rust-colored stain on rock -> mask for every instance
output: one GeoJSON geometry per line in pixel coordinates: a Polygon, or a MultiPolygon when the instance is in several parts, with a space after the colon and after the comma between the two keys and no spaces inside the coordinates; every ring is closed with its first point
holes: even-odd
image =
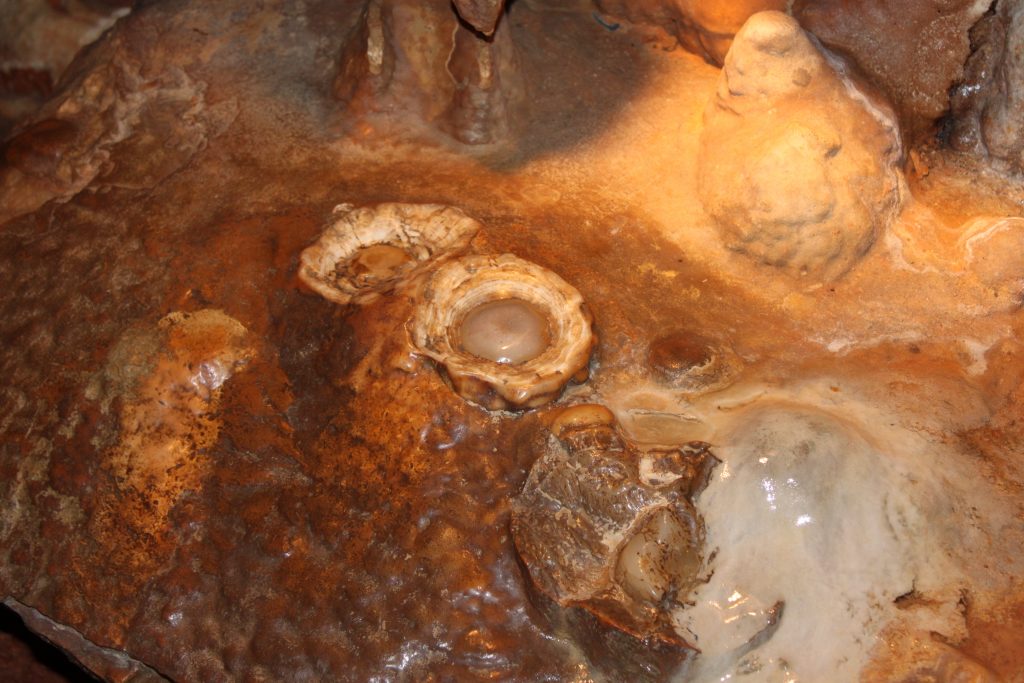
{"type": "MultiPolygon", "coordinates": [[[[1019,258],[1024,195],[1010,165],[993,162],[981,147],[955,152],[940,139],[917,145],[968,54],[971,7],[955,2],[945,21],[926,19],[934,1],[913,2],[913,25],[948,26],[955,57],[917,76],[933,89],[913,97],[874,38],[851,36],[844,27],[877,26],[880,14],[853,20],[839,1],[795,13],[822,41],[776,12],[748,22],[782,22],[829,87],[796,83],[786,102],[788,121],[810,112],[844,111],[844,139],[826,144],[810,121],[804,146],[836,165],[854,148],[862,167],[886,172],[884,191],[853,192],[849,173],[830,176],[843,210],[872,217],[853,238],[829,216],[777,215],[757,225],[764,208],[829,204],[799,179],[801,142],[751,171],[743,139],[713,140],[703,115],[732,117],[729,75],[675,43],[736,67],[754,33],[740,28],[747,14],[785,3],[742,3],[745,10],[688,12],[685,23],[660,3],[600,3],[497,2],[201,3],[177,0],[138,6],[74,60],[37,110],[10,125],[0,178],[0,597],[34,629],[106,680],[590,681],[619,679],[712,681],[744,671],[794,680],[1021,680],[1024,552],[1024,375],[1019,258]],[[495,288],[439,328],[449,347],[488,366],[486,383],[469,386],[416,327],[425,310],[452,292],[431,290],[454,267],[472,284],[498,262],[544,277],[495,288]],[[546,328],[520,361],[488,356],[490,340],[458,341],[473,306],[524,300],[546,328]],[[537,591],[536,576],[573,576],[573,552],[543,554],[541,541],[558,544],[556,519],[577,525],[590,504],[591,595],[569,599],[567,586],[537,591]],[[554,290],[573,303],[573,362],[546,364],[538,396],[513,401],[502,379],[561,348],[554,290]],[[552,428],[574,406],[600,406],[620,446],[587,442],[565,457],[552,428]],[[544,530],[521,556],[510,524],[514,514],[544,530]],[[459,222],[463,235],[413,224],[435,210],[459,222]],[[890,97],[903,138],[878,117],[882,95],[890,97]],[[363,230],[381,214],[401,216],[402,230],[363,230]],[[713,204],[743,203],[726,224],[713,204]],[[648,497],[626,516],[629,496],[648,497]],[[591,478],[571,470],[608,466],[591,478]],[[884,95],[858,89],[863,76],[884,95]],[[533,487],[549,466],[559,475],[533,487]]],[[[714,135],[774,136],[775,118],[752,116],[739,127],[715,122],[714,135]]],[[[773,76],[750,68],[743,85],[761,93],[773,76]]]]}

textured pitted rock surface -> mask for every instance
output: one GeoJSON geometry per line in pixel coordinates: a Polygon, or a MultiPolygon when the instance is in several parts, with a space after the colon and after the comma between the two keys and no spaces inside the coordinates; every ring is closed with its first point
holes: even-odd
{"type": "Polygon", "coordinates": [[[994,10],[978,22],[971,30],[972,53],[966,64],[963,79],[952,91],[951,99],[953,122],[949,140],[954,148],[988,156],[997,165],[1019,173],[1024,170],[1024,56],[1024,3],[1019,0],[1000,0],[993,5],[994,10]]]}
{"type": "MultiPolygon", "coordinates": [[[[584,665],[569,643],[551,635],[529,605],[507,529],[508,502],[523,482],[533,454],[519,445],[538,428],[534,416],[498,420],[458,398],[429,367],[410,374],[381,361],[407,353],[403,323],[413,311],[405,299],[386,299],[353,314],[297,285],[298,259],[340,200],[445,199],[464,205],[471,164],[444,170],[433,161],[338,155],[338,104],[323,95],[342,44],[337,26],[356,20],[348,6],[323,2],[297,14],[285,4],[256,8],[245,2],[216,13],[180,1],[150,7],[130,17],[72,68],[78,72],[39,119],[69,100],[89,109],[52,148],[53,165],[33,176],[8,163],[7,198],[40,186],[29,204],[5,199],[4,209],[14,216],[0,231],[0,269],[12,295],[3,299],[3,455],[0,465],[0,590],[72,629],[98,647],[122,650],[175,680],[265,679],[424,680],[492,675],[515,680],[571,680],[584,665]],[[149,378],[167,352],[160,322],[175,311],[185,314],[218,310],[248,332],[245,367],[221,384],[216,406],[197,405],[200,423],[215,419],[218,427],[189,442],[184,461],[154,473],[163,486],[126,486],[125,447],[134,393],[108,390],[114,377],[149,378]],[[188,111],[229,110],[221,136],[193,137],[188,111]],[[86,84],[96,84],[96,97],[84,97],[86,84]],[[122,74],[137,67],[141,82],[122,74]],[[65,175],[59,168],[83,159],[65,175]]],[[[552,266],[561,259],[563,236],[551,229],[570,218],[544,210],[530,213],[536,235],[516,245],[518,252],[552,266]]],[[[600,273],[625,269],[624,253],[601,256],[582,238],[572,253],[591,253],[597,260],[558,267],[599,294],[609,290],[600,273]]],[[[495,226],[518,222],[484,193],[466,207],[495,226]]],[[[601,28],[555,15],[568,34],[605,41],[601,28]]],[[[23,137],[32,154],[47,147],[23,137]]],[[[169,428],[148,421],[156,438],[169,428]]],[[[499,236],[493,252],[513,248],[499,236]]]]}
{"type": "Polygon", "coordinates": [[[702,56],[716,64],[721,64],[734,36],[749,17],[756,12],[770,10],[784,11],[788,5],[785,0],[662,0],[596,0],[597,7],[608,14],[632,22],[659,26],[678,39],[684,48],[702,56]]]}
{"type": "Polygon", "coordinates": [[[502,13],[506,0],[455,0],[454,4],[460,16],[482,34],[489,35],[493,33],[502,13]]]}
{"type": "Polygon", "coordinates": [[[895,121],[828,61],[794,19],[780,12],[762,12],[748,19],[727,55],[716,96],[706,109],[698,169],[700,197],[707,212],[720,224],[725,245],[802,278],[833,279],[850,270],[892,220],[900,204],[900,172],[901,147],[895,121]]]}
{"type": "Polygon", "coordinates": [[[992,6],[994,0],[918,0],[897,3],[884,0],[796,0],[792,5],[792,12],[802,25],[830,48],[851,59],[892,101],[900,118],[901,128],[909,141],[914,142],[934,134],[940,121],[949,112],[951,87],[963,77],[965,63],[971,51],[970,30],[992,6]]]}
{"type": "MultiPolygon", "coordinates": [[[[76,60],[48,104],[5,143],[0,246],[0,596],[40,615],[35,629],[57,628],[73,656],[102,655],[173,680],[585,681],[598,676],[585,654],[533,605],[509,529],[510,505],[528,477],[549,412],[582,400],[607,404],[650,443],[677,447],[762,389],[823,377],[826,403],[855,395],[884,407],[885,421],[928,434],[971,466],[947,482],[976,494],[949,518],[959,533],[943,538],[970,579],[964,630],[948,642],[1010,680],[1021,670],[1024,597],[1011,578],[1024,574],[1021,515],[1021,318],[957,262],[958,227],[975,213],[1008,217],[1024,205],[1013,185],[936,162],[919,189],[930,211],[901,226],[906,249],[874,249],[835,286],[798,292],[720,246],[696,196],[695,169],[702,110],[716,88],[717,70],[684,51],[666,52],[600,25],[587,10],[557,11],[542,3],[514,2],[502,22],[531,98],[500,144],[470,149],[437,132],[437,112],[413,97],[403,108],[359,109],[332,96],[340,55],[352,53],[365,6],[324,0],[305,2],[146,2],[76,60]],[[483,226],[474,245],[482,253],[512,253],[561,275],[592,307],[598,339],[588,381],[539,411],[488,413],[455,395],[434,368],[411,357],[407,326],[417,302],[388,295],[361,307],[337,305],[308,290],[298,278],[299,258],[342,202],[440,204],[457,207],[483,226]],[[737,354],[727,395],[707,392],[714,404],[703,414],[648,360],[651,343],[678,330],[737,354]],[[919,247],[930,229],[942,240],[919,247]]],[[[122,675],[97,659],[87,665],[113,681],[122,675]]],[[[866,643],[890,657],[887,640],[866,643]]]]}

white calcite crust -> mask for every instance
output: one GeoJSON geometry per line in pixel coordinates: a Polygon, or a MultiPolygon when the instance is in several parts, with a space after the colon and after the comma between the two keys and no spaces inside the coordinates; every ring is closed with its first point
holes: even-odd
{"type": "Polygon", "coordinates": [[[933,632],[954,643],[966,633],[959,604],[962,577],[955,561],[950,559],[945,542],[957,538],[956,511],[961,505],[927,445],[912,434],[869,435],[843,418],[809,406],[770,401],[741,412],[720,435],[722,462],[697,504],[706,524],[709,581],[694,593],[694,606],[678,613],[678,628],[703,651],[693,672],[697,681],[716,681],[745,672],[752,681],[855,681],[877,648],[883,646],[886,629],[933,632]],[[772,605],[785,605],[777,628],[751,643],[750,638],[772,620],[772,605]],[[900,607],[900,597],[920,594],[923,607],[900,607]]]}
{"type": "Polygon", "coordinates": [[[592,317],[580,293],[555,273],[510,254],[468,256],[442,265],[424,286],[422,300],[410,325],[412,341],[418,351],[443,367],[455,391],[468,400],[490,409],[529,408],[545,404],[556,398],[571,379],[585,379],[591,351],[596,341],[592,328],[592,317]],[[468,314],[479,306],[504,299],[518,299],[532,306],[547,319],[550,343],[542,353],[519,364],[502,363],[477,356],[465,350],[460,339],[462,324],[468,314]]]}
{"type": "Polygon", "coordinates": [[[375,206],[356,208],[346,203],[335,207],[332,219],[318,240],[303,251],[300,258],[299,277],[305,284],[328,300],[341,304],[367,304],[420,276],[440,260],[463,253],[480,228],[480,224],[457,208],[434,204],[383,203],[375,206]],[[360,255],[368,249],[382,246],[391,247],[406,254],[404,261],[389,269],[372,270],[360,266],[360,255]]]}

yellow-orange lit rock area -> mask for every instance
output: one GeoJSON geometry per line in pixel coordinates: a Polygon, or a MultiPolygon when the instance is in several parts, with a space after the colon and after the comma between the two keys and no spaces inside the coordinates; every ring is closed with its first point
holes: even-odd
{"type": "MultiPolygon", "coordinates": [[[[903,80],[876,83],[835,56],[809,56],[807,109],[787,90],[784,107],[731,126],[714,120],[714,135],[751,135],[751,150],[769,149],[755,173],[760,197],[740,196],[747,217],[781,205],[773,226],[815,224],[827,252],[834,210],[868,216],[846,184],[857,171],[827,172],[839,209],[799,172],[845,162],[893,175],[867,183],[861,200],[884,195],[884,219],[868,219],[831,267],[803,269],[739,245],[702,201],[697,169],[719,163],[704,131],[712,104],[734,98],[720,68],[685,50],[665,27],[625,21],[581,3],[514,2],[487,40],[450,18],[459,33],[416,33],[445,19],[450,3],[199,3],[176,0],[136,9],[73,62],[45,105],[11,129],[0,168],[0,445],[0,596],[38,630],[108,680],[132,680],[573,681],[608,680],[750,681],[1023,681],[1024,663],[1024,325],[1024,190],[1019,178],[933,138],[901,147],[878,116],[902,107],[885,99],[903,80]],[[474,255],[510,254],[552,272],[580,293],[593,320],[592,360],[551,403],[526,410],[487,410],[455,393],[442,368],[416,350],[408,330],[431,282],[420,267],[387,271],[389,287],[363,303],[330,301],[299,280],[300,254],[321,236],[339,205],[372,206],[388,202],[453,206],[481,225],[467,249],[474,255]],[[644,607],[691,648],[631,639],[577,607],[539,597],[509,529],[510,514],[537,460],[556,446],[550,425],[561,409],[579,403],[606,406],[630,476],[630,487],[664,490],[635,460],[700,441],[717,460],[706,486],[674,494],[701,524],[701,574],[687,594],[644,607]],[[763,138],[779,128],[803,130],[787,148],[763,138]],[[614,644],[595,654],[598,636],[614,644]]],[[[748,192],[743,140],[729,140],[714,178],[748,192]]],[[[487,27],[499,3],[457,4],[487,27]]],[[[673,581],[661,576],[654,595],[674,596],[673,581]]]]}

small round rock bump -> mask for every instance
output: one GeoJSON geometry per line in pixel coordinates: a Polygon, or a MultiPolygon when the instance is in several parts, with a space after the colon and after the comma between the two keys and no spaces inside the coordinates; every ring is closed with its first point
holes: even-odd
{"type": "Polygon", "coordinates": [[[648,348],[647,364],[659,382],[690,393],[697,393],[719,389],[730,383],[740,368],[741,364],[735,353],[725,346],[717,344],[699,335],[683,330],[673,330],[662,335],[651,342],[648,348]]]}

